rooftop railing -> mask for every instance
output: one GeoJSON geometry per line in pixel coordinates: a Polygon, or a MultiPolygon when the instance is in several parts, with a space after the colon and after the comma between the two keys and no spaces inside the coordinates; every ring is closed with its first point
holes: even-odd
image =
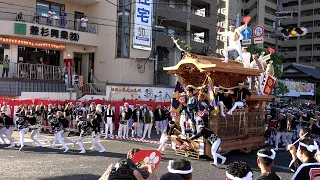
{"type": "Polygon", "coordinates": [[[48,13],[40,12],[25,10],[17,9],[13,9],[2,7],[0,7],[0,19],[5,20],[11,21],[15,21],[29,23],[44,25],[71,30],[72,30],[89,33],[96,34],[98,33],[98,26],[97,21],[96,19],[92,19],[88,16],[88,23],[83,23],[82,24],[81,19],[74,19],[74,15],[70,14],[67,14],[67,16],[61,16],[60,18],[60,12],[56,12],[56,15],[51,18],[48,17],[48,13]]]}

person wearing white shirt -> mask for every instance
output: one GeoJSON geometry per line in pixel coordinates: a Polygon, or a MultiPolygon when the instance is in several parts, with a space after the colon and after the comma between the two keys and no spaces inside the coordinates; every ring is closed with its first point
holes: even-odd
{"type": "Polygon", "coordinates": [[[236,50],[241,58],[242,61],[244,59],[242,53],[241,46],[241,42],[239,41],[243,39],[243,36],[241,35],[241,31],[247,28],[247,23],[237,28],[234,27],[236,26],[230,26],[230,31],[222,32],[220,32],[220,28],[218,29],[217,34],[220,35],[227,37],[229,37],[229,45],[228,47],[224,49],[223,54],[225,58],[224,63],[228,63],[228,52],[231,51],[236,50]]]}
{"type": "MultiPolygon", "coordinates": [[[[263,65],[264,59],[269,58],[266,56],[260,56],[260,57],[259,59],[257,54],[253,54],[255,55],[252,55],[253,60],[250,64],[250,68],[255,69],[263,70],[264,71],[264,69],[263,65]]],[[[257,85],[257,92],[259,95],[264,94],[263,91],[262,83],[264,78],[264,72],[263,72],[259,74],[261,75],[257,77],[256,76],[258,84],[257,85]]],[[[250,82],[249,84],[251,84],[250,82]]]]}
{"type": "Polygon", "coordinates": [[[11,109],[9,105],[8,106],[6,101],[4,101],[3,104],[2,108],[1,106],[1,111],[6,113],[4,114],[8,116],[11,117],[11,109]]]}
{"type": "Polygon", "coordinates": [[[105,112],[105,116],[104,120],[105,118],[104,124],[105,122],[105,139],[109,138],[108,137],[108,134],[113,138],[113,132],[114,126],[115,114],[113,110],[112,111],[112,107],[110,103],[107,107],[107,110],[105,112]],[[110,129],[110,134],[107,132],[109,132],[110,129]]]}
{"type": "Polygon", "coordinates": [[[48,25],[52,26],[50,25],[52,25],[52,21],[54,20],[54,17],[56,14],[53,9],[52,7],[48,12],[48,25]]]}
{"type": "Polygon", "coordinates": [[[86,31],[88,24],[88,19],[85,15],[81,18],[80,23],[81,21],[81,27],[82,31],[86,31]]]}

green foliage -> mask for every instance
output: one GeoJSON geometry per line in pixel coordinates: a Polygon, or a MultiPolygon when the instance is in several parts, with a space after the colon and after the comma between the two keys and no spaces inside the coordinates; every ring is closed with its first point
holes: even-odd
{"type": "MultiPolygon", "coordinates": [[[[275,52],[275,53],[271,55],[271,59],[273,62],[274,67],[275,75],[276,78],[280,79],[282,75],[281,70],[282,66],[282,62],[284,59],[284,57],[280,54],[277,52],[275,52]]],[[[268,50],[263,48],[260,48],[254,45],[247,47],[247,51],[251,53],[252,54],[261,54],[261,52],[265,52],[265,54],[269,54],[268,50]]]]}
{"type": "Polygon", "coordinates": [[[185,45],[184,47],[186,51],[190,52],[191,50],[192,52],[192,47],[189,45],[185,45]]]}
{"type": "Polygon", "coordinates": [[[276,93],[278,95],[282,95],[286,94],[290,92],[287,86],[284,84],[280,82],[277,82],[276,93]]]}

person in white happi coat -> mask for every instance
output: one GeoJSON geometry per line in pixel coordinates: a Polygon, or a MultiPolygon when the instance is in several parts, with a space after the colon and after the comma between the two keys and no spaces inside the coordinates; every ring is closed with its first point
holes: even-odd
{"type": "Polygon", "coordinates": [[[251,53],[247,51],[247,47],[242,47],[242,54],[243,58],[242,60],[240,56],[238,56],[238,58],[236,60],[241,62],[241,64],[242,62],[245,68],[250,68],[251,53]]]}
{"type": "MultiPolygon", "coordinates": [[[[255,69],[259,69],[265,71],[265,67],[267,66],[267,61],[271,58],[271,54],[264,56],[264,52],[262,52],[260,56],[257,54],[252,55],[253,60],[250,64],[250,68],[255,69]]],[[[264,79],[265,73],[266,72],[261,72],[259,78],[258,76],[256,80],[258,81],[257,87],[258,85],[257,93],[260,94],[264,94],[263,91],[262,83],[264,79]]],[[[251,82],[250,80],[249,86],[251,86],[251,82]]]]}
{"type": "Polygon", "coordinates": [[[242,53],[241,44],[240,40],[244,39],[243,38],[242,34],[241,36],[241,31],[242,31],[247,28],[247,23],[245,23],[245,24],[237,28],[234,26],[230,26],[230,31],[222,32],[220,32],[220,28],[218,29],[217,34],[220,35],[227,37],[229,37],[229,45],[228,47],[224,49],[223,54],[225,58],[223,62],[228,63],[228,52],[231,51],[236,50],[241,58],[242,61],[244,59],[242,53]]]}
{"type": "Polygon", "coordinates": [[[113,110],[112,111],[112,106],[110,103],[107,107],[106,111],[105,112],[104,122],[105,124],[105,135],[104,139],[107,139],[108,137],[109,131],[112,138],[113,138],[114,122],[115,118],[115,114],[113,110]]]}
{"type": "Polygon", "coordinates": [[[1,106],[1,112],[5,112],[6,115],[10,117],[11,117],[11,108],[7,103],[5,100],[3,103],[3,106],[1,106]]]}

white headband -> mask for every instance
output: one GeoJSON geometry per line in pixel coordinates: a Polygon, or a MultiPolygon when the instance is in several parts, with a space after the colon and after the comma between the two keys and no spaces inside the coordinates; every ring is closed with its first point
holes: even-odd
{"type": "Polygon", "coordinates": [[[301,142],[299,142],[299,145],[304,147],[307,148],[308,151],[311,152],[312,152],[319,149],[319,147],[315,141],[314,140],[314,144],[312,145],[307,145],[301,142]]]}
{"type": "Polygon", "coordinates": [[[268,155],[264,154],[258,152],[257,155],[257,156],[265,158],[268,158],[274,160],[276,156],[276,152],[272,149],[271,148],[272,155],[268,155]]]}
{"type": "Polygon", "coordinates": [[[226,173],[227,178],[229,178],[231,180],[252,180],[253,174],[250,170],[247,175],[244,177],[243,178],[235,177],[227,172],[226,173]]]}
{"type": "Polygon", "coordinates": [[[193,169],[191,165],[191,168],[188,170],[178,170],[172,169],[172,165],[173,161],[171,159],[169,162],[168,168],[167,166],[168,172],[175,174],[189,174],[193,172],[193,169]]]}

